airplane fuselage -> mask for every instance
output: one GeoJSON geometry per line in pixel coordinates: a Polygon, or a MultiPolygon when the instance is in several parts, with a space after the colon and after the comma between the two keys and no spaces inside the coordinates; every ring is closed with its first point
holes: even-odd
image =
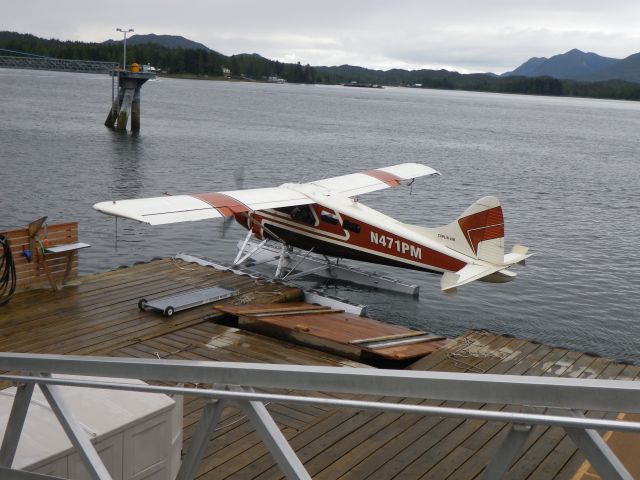
{"type": "Polygon", "coordinates": [[[332,208],[327,205],[316,203],[308,205],[256,211],[251,214],[251,221],[244,215],[237,215],[236,219],[246,228],[251,228],[257,238],[269,238],[283,241],[289,245],[329,256],[436,273],[459,270],[468,263],[461,254],[431,242],[427,239],[411,232],[405,232],[407,226],[368,207],[348,200],[352,205],[347,204],[345,208],[332,208]],[[378,225],[364,220],[365,217],[374,219],[378,225]]]}

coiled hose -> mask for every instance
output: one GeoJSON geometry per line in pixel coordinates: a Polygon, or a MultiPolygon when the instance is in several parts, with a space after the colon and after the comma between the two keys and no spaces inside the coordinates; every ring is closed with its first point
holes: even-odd
{"type": "Polygon", "coordinates": [[[5,236],[0,235],[0,246],[2,251],[2,255],[0,258],[0,306],[9,302],[15,291],[16,287],[16,270],[10,246],[9,241],[5,236]]]}

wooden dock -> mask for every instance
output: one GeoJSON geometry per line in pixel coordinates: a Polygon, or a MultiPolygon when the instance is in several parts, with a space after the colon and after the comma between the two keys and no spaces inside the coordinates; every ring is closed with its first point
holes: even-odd
{"type": "MultiPolygon", "coordinates": [[[[82,277],[74,284],[56,292],[49,290],[21,292],[0,310],[0,347],[2,351],[228,361],[283,363],[303,365],[365,366],[347,358],[213,322],[222,314],[206,305],[165,317],[138,309],[137,302],[142,297],[149,299],[212,285],[239,290],[240,296],[223,301],[237,306],[301,300],[297,289],[167,258],[128,268],[82,277]]],[[[271,404],[267,407],[312,476],[318,479],[477,479],[507,432],[505,424],[481,421],[305,406],[271,404]]],[[[409,368],[435,371],[606,378],[638,379],[640,368],[580,353],[489,333],[469,332],[414,363],[409,368]]],[[[282,475],[246,418],[232,407],[226,409],[207,451],[197,477],[203,479],[280,479],[282,475]]],[[[508,474],[508,479],[592,479],[589,467],[562,429],[539,426],[508,474]]],[[[640,452],[638,437],[613,435],[608,438],[629,469],[640,452]]],[[[184,442],[187,449],[202,407],[201,400],[184,398],[184,442]]],[[[427,401],[423,404],[510,411],[512,407],[427,401]]],[[[418,400],[398,398],[389,392],[388,402],[414,403],[418,400]]],[[[602,414],[589,412],[594,418],[602,414]]]]}

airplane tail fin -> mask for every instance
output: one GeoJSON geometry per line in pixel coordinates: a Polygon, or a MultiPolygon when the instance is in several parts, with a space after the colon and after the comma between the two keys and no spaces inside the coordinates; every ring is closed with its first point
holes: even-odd
{"type": "Polygon", "coordinates": [[[512,281],[516,274],[506,269],[517,263],[523,264],[525,260],[533,254],[528,253],[529,249],[520,245],[514,246],[510,254],[504,255],[504,219],[500,202],[496,197],[489,196],[481,198],[468,208],[453,222],[443,227],[429,229],[432,238],[452,249],[480,262],[476,263],[471,262],[456,272],[445,272],[441,281],[441,289],[448,293],[454,293],[456,288],[476,280],[487,282],[501,283],[512,281]]]}
{"type": "Polygon", "coordinates": [[[440,228],[432,229],[438,241],[463,254],[486,263],[480,264],[468,264],[457,272],[445,272],[441,281],[441,289],[452,293],[457,287],[476,280],[500,283],[511,281],[517,274],[506,270],[511,266],[518,263],[523,264],[526,258],[533,254],[528,253],[528,248],[520,245],[515,245],[510,254],[504,255],[504,221],[502,209],[498,199],[492,195],[480,199],[466,209],[463,214],[450,224],[440,228]]]}
{"type": "Polygon", "coordinates": [[[502,265],[504,261],[504,222],[502,208],[498,199],[493,196],[487,196],[480,199],[467,208],[463,214],[450,224],[443,227],[432,229],[437,241],[456,251],[473,258],[495,264],[502,265]]]}

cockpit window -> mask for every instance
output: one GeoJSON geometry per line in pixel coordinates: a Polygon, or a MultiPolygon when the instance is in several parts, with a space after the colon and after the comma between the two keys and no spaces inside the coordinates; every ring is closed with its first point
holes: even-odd
{"type": "Polygon", "coordinates": [[[361,232],[361,228],[359,224],[350,221],[345,219],[343,219],[343,228],[350,231],[355,233],[359,233],[361,232]]]}
{"type": "Polygon", "coordinates": [[[320,216],[321,220],[325,222],[333,225],[337,225],[339,222],[338,216],[325,210],[322,210],[320,216]]]}
{"type": "Polygon", "coordinates": [[[310,207],[307,205],[302,205],[298,206],[294,206],[290,213],[291,218],[297,221],[311,225],[315,225],[315,219],[310,207]]]}

